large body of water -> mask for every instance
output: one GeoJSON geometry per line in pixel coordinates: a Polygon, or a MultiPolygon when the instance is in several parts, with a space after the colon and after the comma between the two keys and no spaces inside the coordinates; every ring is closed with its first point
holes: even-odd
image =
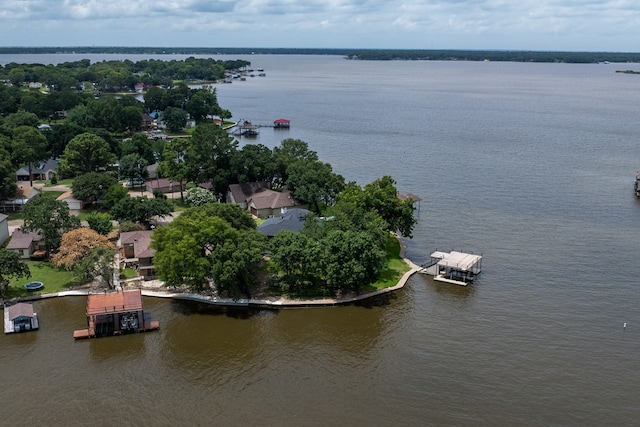
{"type": "MultiPolygon", "coordinates": [[[[282,117],[292,120],[288,131],[263,128],[254,142],[273,147],[285,138],[300,138],[347,179],[363,185],[386,174],[395,177],[398,188],[421,196],[420,220],[408,245],[408,256],[420,264],[433,249],[470,251],[484,254],[482,277],[468,288],[436,283],[424,276],[414,276],[404,290],[360,306],[275,311],[223,310],[190,303],[145,299],[146,308],[162,323],[159,332],[124,337],[74,342],[71,331],[84,325],[85,297],[74,297],[36,302],[42,328],[36,333],[0,336],[1,424],[70,425],[491,425],[637,425],[640,415],[640,260],[640,204],[632,192],[633,177],[640,166],[640,77],[613,72],[630,66],[464,62],[358,62],[330,56],[255,56],[247,57],[268,75],[217,87],[219,103],[240,118],[264,125],[282,117]]],[[[0,62],[55,62],[82,58],[26,59],[11,57],[0,62]]]]}

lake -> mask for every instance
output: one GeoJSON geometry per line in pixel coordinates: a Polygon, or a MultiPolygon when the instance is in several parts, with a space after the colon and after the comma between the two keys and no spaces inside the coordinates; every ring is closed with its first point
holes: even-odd
{"type": "MultiPolygon", "coordinates": [[[[266,76],[217,85],[218,102],[236,118],[267,126],[280,117],[291,120],[290,130],[262,128],[258,137],[239,141],[275,147],[284,138],[299,138],[348,180],[363,185],[385,175],[393,175],[399,189],[422,197],[414,238],[407,241],[408,255],[416,264],[425,262],[432,251],[453,249],[483,254],[483,274],[471,287],[456,287],[416,274],[402,291],[355,306],[274,311],[214,308],[192,303],[145,299],[146,308],[161,324],[160,332],[75,342],[71,333],[85,324],[85,297],[70,297],[36,302],[41,325],[37,333],[0,336],[2,424],[99,425],[354,425],[635,425],[640,415],[640,319],[639,306],[640,202],[633,194],[634,173],[640,168],[640,76],[614,73],[630,64],[556,64],[473,62],[349,61],[336,56],[255,55],[240,57],[265,70],[266,76]]],[[[81,55],[0,55],[0,62],[59,62],[82,59],[81,55]]]]}

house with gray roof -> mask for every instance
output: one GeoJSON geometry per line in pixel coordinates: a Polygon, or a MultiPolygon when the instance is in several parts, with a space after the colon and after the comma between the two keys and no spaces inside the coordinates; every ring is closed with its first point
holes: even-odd
{"type": "Polygon", "coordinates": [[[13,233],[9,242],[6,247],[7,250],[13,251],[18,253],[21,259],[29,259],[31,255],[38,251],[43,251],[46,249],[43,236],[35,232],[24,232],[18,229],[13,232],[13,233]]]}
{"type": "Polygon", "coordinates": [[[297,233],[303,229],[307,216],[310,212],[309,210],[301,208],[290,208],[292,209],[285,208],[280,216],[267,219],[266,221],[258,226],[258,231],[269,238],[273,237],[281,231],[289,231],[297,233]]]}
{"type": "Polygon", "coordinates": [[[43,180],[44,181],[51,180],[55,173],[60,159],[54,159],[53,158],[40,162],[36,162],[31,165],[31,179],[29,173],[29,164],[22,167],[17,171],[16,176],[17,180],[20,181],[43,180]]]}
{"type": "Polygon", "coordinates": [[[30,200],[40,195],[40,191],[34,187],[30,186],[27,182],[23,184],[19,184],[16,188],[16,192],[13,198],[1,201],[0,202],[0,210],[4,212],[11,211],[20,211],[25,204],[30,200]]]}

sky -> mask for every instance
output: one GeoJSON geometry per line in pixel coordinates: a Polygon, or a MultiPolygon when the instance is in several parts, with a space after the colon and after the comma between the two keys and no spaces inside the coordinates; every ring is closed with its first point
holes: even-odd
{"type": "Polygon", "coordinates": [[[640,0],[411,0],[407,1],[361,0],[0,0],[0,46],[111,46],[321,48],[525,50],[640,52],[640,0]]]}

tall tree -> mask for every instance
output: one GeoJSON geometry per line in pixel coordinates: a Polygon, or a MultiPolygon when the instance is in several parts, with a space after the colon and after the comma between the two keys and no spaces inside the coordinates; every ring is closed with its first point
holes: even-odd
{"type": "Polygon", "coordinates": [[[169,106],[163,112],[161,116],[162,120],[170,131],[177,132],[185,128],[187,121],[188,113],[182,109],[177,107],[169,106]]]}
{"type": "Polygon", "coordinates": [[[59,166],[61,173],[70,176],[76,176],[83,173],[93,172],[106,168],[115,162],[116,158],[106,141],[102,138],[94,134],[86,132],[76,136],[70,141],[65,149],[59,166]]]}
{"type": "Polygon", "coordinates": [[[146,180],[149,174],[147,168],[148,164],[147,160],[143,158],[137,153],[125,154],[120,160],[119,167],[120,178],[128,180],[133,187],[134,179],[139,179],[146,180]]]}
{"type": "Polygon", "coordinates": [[[112,185],[117,185],[117,178],[109,173],[101,172],[91,172],[89,173],[83,174],[74,179],[72,188],[74,197],[88,203],[94,203],[101,199],[103,199],[112,185]]]}
{"type": "Polygon", "coordinates": [[[29,171],[30,185],[33,186],[33,174],[32,176],[33,163],[44,160],[48,157],[47,149],[47,141],[45,136],[34,127],[26,126],[18,126],[13,131],[13,151],[12,156],[15,162],[19,164],[27,163],[29,171]]]}
{"type": "Polygon", "coordinates": [[[7,250],[3,248],[0,251],[0,296],[6,298],[8,294],[9,284],[10,284],[9,277],[13,277],[17,278],[24,277],[30,277],[30,271],[27,265],[20,260],[17,252],[7,250]]]}
{"type": "Polygon", "coordinates": [[[92,249],[99,247],[103,247],[111,249],[115,249],[114,245],[103,235],[91,229],[82,227],[69,231],[62,235],[60,249],[56,254],[51,257],[51,262],[54,266],[68,270],[73,269],[77,263],[87,256],[92,249]]]}
{"type": "Polygon", "coordinates": [[[163,155],[163,159],[159,164],[158,172],[171,181],[178,181],[180,184],[180,192],[181,200],[184,200],[183,191],[183,184],[188,177],[189,169],[185,159],[191,143],[189,139],[178,138],[169,142],[164,146],[163,155]]]}
{"type": "Polygon", "coordinates": [[[60,245],[62,234],[80,226],[80,222],[78,218],[70,214],[68,205],[64,202],[47,197],[39,197],[31,200],[23,207],[24,223],[21,229],[25,231],[31,231],[40,233],[44,238],[48,256],[50,256],[57,251],[60,245]]]}
{"type": "Polygon", "coordinates": [[[343,189],[345,185],[344,178],[340,175],[333,172],[330,164],[317,161],[296,161],[287,168],[288,178],[286,182],[287,187],[291,190],[296,200],[313,206],[316,213],[321,213],[321,203],[325,206],[330,206],[334,204],[339,194],[343,189]]]}
{"type": "Polygon", "coordinates": [[[190,179],[198,183],[210,182],[214,193],[224,195],[228,187],[232,173],[231,168],[231,160],[237,151],[238,141],[219,126],[212,124],[203,124],[197,127],[192,137],[186,160],[188,166],[190,179]]]}
{"type": "Polygon", "coordinates": [[[99,246],[91,249],[85,257],[75,264],[74,268],[74,272],[77,278],[83,283],[92,281],[97,277],[101,277],[110,289],[114,286],[113,281],[114,272],[115,268],[114,263],[115,250],[104,246],[99,246]]]}
{"type": "Polygon", "coordinates": [[[114,218],[119,221],[131,221],[140,223],[149,226],[153,217],[164,217],[170,215],[172,210],[172,204],[164,199],[140,197],[120,199],[111,209],[111,213],[114,218]]]}

